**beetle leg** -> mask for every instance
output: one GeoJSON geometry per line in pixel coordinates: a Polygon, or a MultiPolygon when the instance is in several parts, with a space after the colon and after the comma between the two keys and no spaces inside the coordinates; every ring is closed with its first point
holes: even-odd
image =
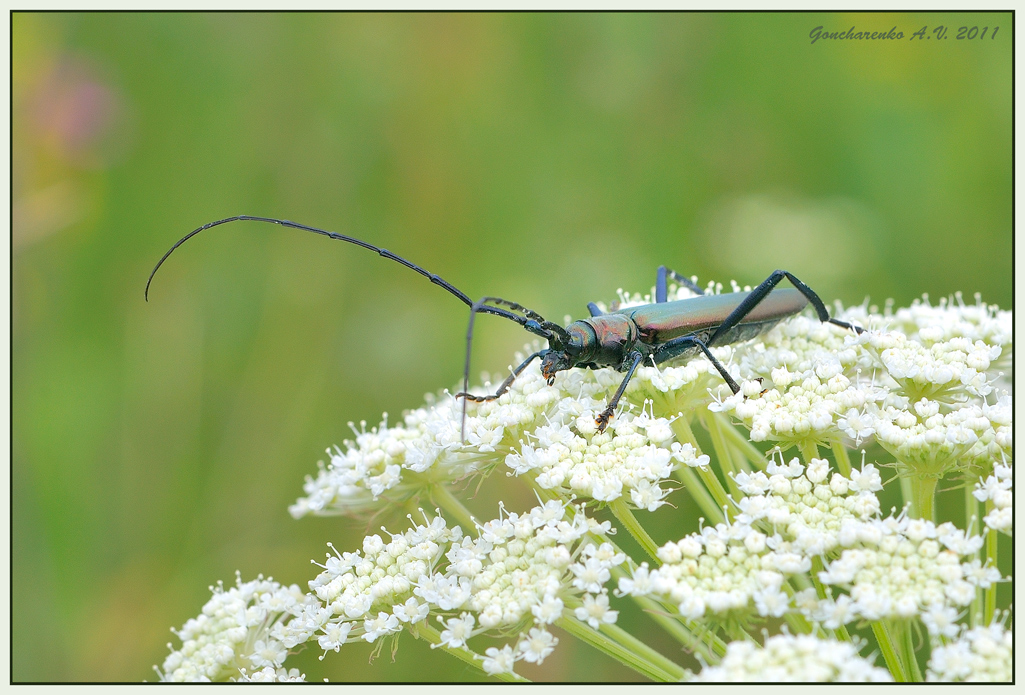
{"type": "Polygon", "coordinates": [[[726,318],[709,338],[707,344],[711,346],[717,344],[717,340],[742,321],[772,290],[785,277],[805,296],[815,309],[818,317],[822,322],[827,322],[860,333],[864,330],[847,322],[831,318],[823,302],[813,290],[789,272],[784,270],[776,270],[764,281],[748,294],[726,318]]]}
{"type": "Polygon", "coordinates": [[[740,387],[723,366],[710,352],[705,342],[695,335],[689,335],[676,338],[660,345],[655,349],[653,356],[656,363],[660,363],[680,355],[687,350],[696,347],[702,351],[723,378],[734,394],[740,392],[740,387]]]}
{"type": "Polygon", "coordinates": [[[591,317],[603,315],[603,312],[599,308],[595,302],[591,302],[587,304],[587,307],[591,317]]]}
{"type": "Polygon", "coordinates": [[[663,265],[658,267],[656,281],[656,303],[665,303],[667,300],[667,277],[671,276],[675,281],[693,291],[699,295],[704,295],[704,291],[690,279],[670,269],[663,265]]]}
{"type": "MultiPolygon", "coordinates": [[[[461,397],[464,399],[461,423],[461,442],[465,439],[466,400],[471,400],[475,402],[482,402],[495,400],[505,393],[521,372],[536,358],[541,357],[548,352],[548,349],[535,352],[520,364],[500,386],[495,394],[487,396],[477,396],[464,391],[453,396],[457,399],[461,397]]],[[[464,389],[467,380],[464,377],[464,389]]]]}
{"type": "Polygon", "coordinates": [[[643,359],[643,354],[639,351],[633,351],[622,364],[629,364],[626,376],[604,410],[598,416],[595,421],[600,433],[604,432],[607,426],[609,421],[613,416],[617,406],[623,394],[637,367],[643,359]]]}
{"type": "Polygon", "coordinates": [[[466,392],[462,392],[455,394],[455,398],[463,398],[477,402],[482,402],[495,400],[505,393],[522,371],[535,359],[544,355],[548,351],[547,349],[536,352],[531,355],[513,371],[510,375],[499,387],[495,394],[486,396],[478,396],[466,392]]]}

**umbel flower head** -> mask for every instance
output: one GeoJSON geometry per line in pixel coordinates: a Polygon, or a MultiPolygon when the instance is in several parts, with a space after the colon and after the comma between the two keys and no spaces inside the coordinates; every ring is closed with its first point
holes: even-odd
{"type": "MultiPolygon", "coordinates": [[[[799,314],[755,339],[711,350],[742,388],[734,395],[705,356],[637,369],[614,418],[602,433],[594,422],[623,378],[615,369],[562,371],[550,386],[534,361],[498,399],[466,405],[444,392],[391,424],[353,427],[355,438],[332,450],[291,510],[294,517],[344,515],[367,518],[389,509],[423,507],[404,523],[368,533],[361,542],[331,550],[301,588],[263,579],[217,588],[201,613],[176,632],[181,641],[158,671],[162,680],[296,681],[306,677],[285,663],[292,654],[311,646],[323,660],[344,659],[350,643],[399,646],[399,637],[421,639],[483,673],[504,680],[523,680],[524,665],[551,667],[551,654],[573,639],[653,681],[765,681],[1002,680],[1010,677],[1010,630],[998,621],[997,585],[1010,579],[996,536],[1011,533],[1013,487],[1011,313],[959,297],[934,304],[920,300],[907,308],[837,307],[833,314],[865,328],[862,334],[799,314]],[[495,476],[536,496],[533,508],[515,507],[512,498],[477,517],[466,507],[479,503],[466,494],[495,476]],[[664,632],[659,642],[619,627],[625,611],[664,632]],[[669,526],[649,523],[659,517],[675,519],[669,526]],[[677,640],[679,649],[654,648],[677,640]]],[[[619,307],[650,303],[652,297],[620,293],[619,307]]],[[[671,288],[670,300],[694,294],[682,286],[671,288]]],[[[487,379],[475,392],[493,392],[487,379]]]]}
{"type": "Polygon", "coordinates": [[[978,627],[964,630],[955,641],[944,644],[933,651],[930,659],[927,677],[929,681],[958,682],[1009,682],[1012,678],[1013,635],[1011,631],[999,623],[995,622],[986,627],[978,627]]]}
{"type": "Polygon", "coordinates": [[[267,680],[272,674],[277,680],[280,673],[291,679],[297,675],[279,669],[289,653],[282,632],[282,622],[294,616],[306,614],[314,605],[313,598],[294,585],[286,587],[269,578],[243,582],[237,575],[235,587],[225,590],[221,583],[211,588],[213,595],[196,618],[190,620],[174,634],[183,642],[181,648],[172,652],[157,671],[162,681],[267,680]]]}
{"type": "Polygon", "coordinates": [[[892,674],[859,655],[855,644],[805,635],[782,634],[767,638],[763,647],[747,640],[730,643],[725,656],[718,666],[705,668],[693,682],[743,682],[747,681],[768,683],[787,682],[892,682],[892,674]]]}

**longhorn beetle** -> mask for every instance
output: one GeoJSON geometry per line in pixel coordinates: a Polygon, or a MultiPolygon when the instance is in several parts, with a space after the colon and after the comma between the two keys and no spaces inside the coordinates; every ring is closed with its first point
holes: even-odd
{"type": "Polygon", "coordinates": [[[444,279],[387,250],[352,237],[282,219],[241,215],[207,223],[178,240],[159,260],[148,278],[144,295],[147,301],[150,284],[161,265],[183,243],[206,229],[237,221],[253,221],[271,223],[322,235],[360,246],[417,272],[470,306],[463,388],[455,397],[463,399],[463,422],[465,426],[466,400],[480,402],[498,399],[530,363],[540,357],[542,375],[551,387],[558,372],[575,367],[594,369],[608,366],[626,374],[617,390],[595,421],[600,433],[605,430],[637,367],[646,359],[656,365],[701,350],[736,395],[741,388],[709,350],[711,346],[738,343],[755,337],[788,317],[798,314],[810,302],[820,320],[861,333],[862,329],[850,323],[831,318],[821,299],[813,290],[788,271],[778,269],[751,291],[708,296],[691,280],[661,265],[656,274],[655,303],[603,313],[594,302],[587,304],[590,316],[564,327],[519,304],[497,297],[485,297],[475,302],[444,279]],[[511,319],[531,333],[547,340],[550,347],[534,352],[519,365],[491,396],[478,396],[467,393],[474,320],[479,312],[511,319]],[[667,279],[671,277],[700,296],[667,302],[667,279]],[[797,289],[772,290],[785,278],[797,289]]]}

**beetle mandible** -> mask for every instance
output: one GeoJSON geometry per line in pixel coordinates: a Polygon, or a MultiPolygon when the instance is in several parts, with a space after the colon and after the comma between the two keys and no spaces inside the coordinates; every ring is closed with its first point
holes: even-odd
{"type": "Polygon", "coordinates": [[[530,363],[540,357],[542,375],[551,386],[558,372],[576,367],[591,369],[610,367],[626,374],[618,388],[595,422],[600,433],[605,430],[638,366],[646,359],[655,365],[701,351],[736,395],[741,388],[709,350],[713,346],[736,343],[756,337],[784,319],[801,312],[810,302],[820,320],[861,334],[862,328],[831,317],[818,295],[790,272],[778,269],[751,291],[708,295],[691,280],[661,265],[656,274],[655,303],[603,313],[594,302],[587,304],[590,316],[564,327],[519,304],[497,297],[485,297],[475,302],[470,297],[440,277],[387,250],[349,236],[281,219],[240,215],[207,223],[181,238],[159,260],[147,280],[144,296],[147,300],[151,281],[165,260],[186,241],[206,229],[237,221],[252,221],[276,224],[351,243],[375,252],[420,274],[458,298],[471,308],[463,382],[464,390],[454,396],[463,399],[463,421],[465,425],[466,400],[480,402],[498,399],[530,363]],[[509,318],[531,333],[547,340],[550,347],[534,352],[515,368],[493,395],[479,396],[468,393],[468,380],[474,323],[478,312],[509,318]],[[698,295],[692,298],[667,302],[667,285],[669,276],[698,295]],[[774,289],[785,277],[795,289],[774,289]]]}

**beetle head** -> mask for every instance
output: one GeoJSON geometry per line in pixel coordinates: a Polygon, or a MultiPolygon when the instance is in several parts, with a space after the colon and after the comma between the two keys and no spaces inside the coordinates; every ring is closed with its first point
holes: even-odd
{"type": "Polygon", "coordinates": [[[554,382],[556,372],[572,368],[589,360],[591,349],[594,345],[593,330],[582,322],[576,322],[563,331],[563,335],[554,335],[549,340],[551,348],[542,357],[541,368],[542,374],[550,387],[554,382]]]}
{"type": "Polygon", "coordinates": [[[553,385],[555,378],[557,372],[569,369],[575,366],[575,362],[565,350],[561,350],[551,349],[544,354],[541,364],[541,371],[549,386],[553,385]]]}

